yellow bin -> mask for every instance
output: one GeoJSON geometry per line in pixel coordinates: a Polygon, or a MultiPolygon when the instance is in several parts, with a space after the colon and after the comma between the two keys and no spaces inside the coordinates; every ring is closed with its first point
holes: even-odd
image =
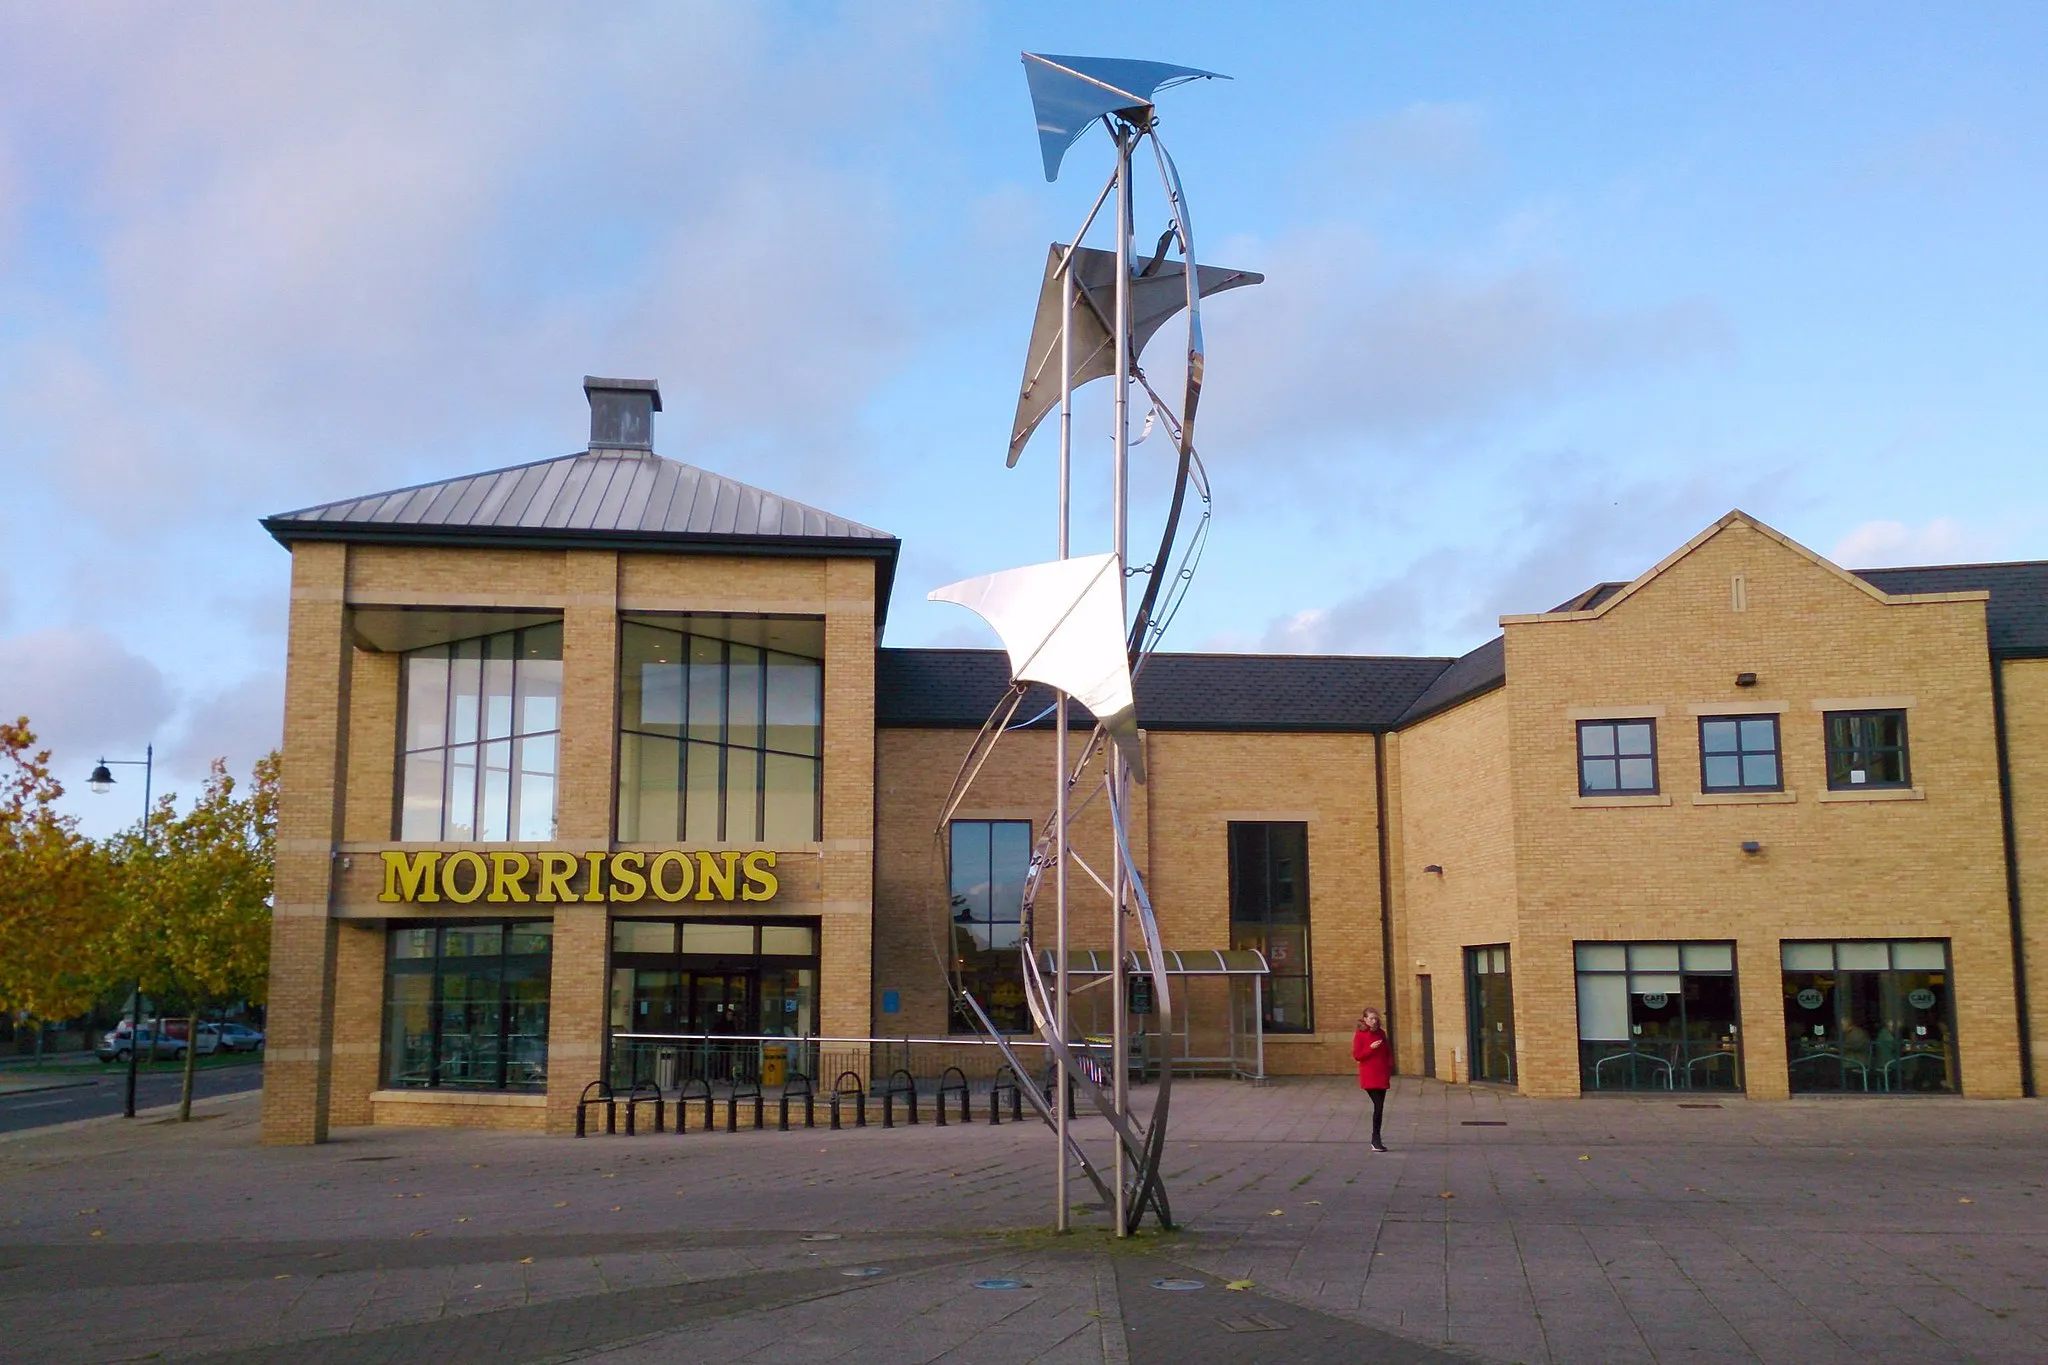
{"type": "Polygon", "coordinates": [[[786,1084],[788,1077],[788,1047],[781,1044],[768,1044],[763,1047],[761,1075],[761,1085],[766,1086],[780,1086],[786,1084]]]}

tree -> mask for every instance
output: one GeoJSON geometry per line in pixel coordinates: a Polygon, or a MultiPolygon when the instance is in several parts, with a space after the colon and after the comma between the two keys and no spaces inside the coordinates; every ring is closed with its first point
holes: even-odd
{"type": "Polygon", "coordinates": [[[78,833],[73,819],[54,810],[64,788],[51,776],[48,751],[38,749],[27,716],[0,724],[0,1008],[37,1021],[61,1020],[87,1011],[104,983],[102,945],[112,914],[104,865],[94,845],[78,833]]]}
{"type": "MultiPolygon", "coordinates": [[[[189,811],[179,815],[173,792],[158,800],[145,833],[139,827],[115,841],[119,914],[110,939],[111,959],[125,979],[138,981],[144,990],[184,1004],[196,1019],[201,1008],[235,998],[261,1001],[267,981],[279,758],[274,752],[257,762],[246,794],[240,794],[223,761],[215,760],[201,795],[189,811]]],[[[189,1117],[192,1065],[197,1052],[196,1025],[189,1039],[181,1117],[189,1117]]]]}

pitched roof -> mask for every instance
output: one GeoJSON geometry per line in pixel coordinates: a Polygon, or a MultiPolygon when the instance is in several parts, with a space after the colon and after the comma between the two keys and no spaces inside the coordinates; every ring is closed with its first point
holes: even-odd
{"type": "MultiPolygon", "coordinates": [[[[1241,731],[1370,732],[1389,729],[1452,660],[1441,658],[1160,653],[1152,656],[1136,681],[1137,715],[1144,728],[1166,731],[1241,731]]],[[[1011,668],[1000,650],[885,648],[879,651],[877,674],[877,724],[887,727],[979,727],[1007,687],[1011,668]]],[[[1022,719],[1050,710],[1051,693],[1033,687],[1019,711],[1022,719]]]]}
{"type": "Polygon", "coordinates": [[[1988,591],[1987,632],[1993,654],[2048,655],[2048,562],[2035,561],[1966,565],[1926,566],[1855,570],[1854,575],[1889,594],[1917,594],[1980,590],[1988,591]]]}
{"type": "Polygon", "coordinates": [[[449,536],[529,543],[571,538],[583,543],[593,538],[695,543],[731,543],[844,548],[848,543],[870,552],[899,543],[891,535],[712,472],[646,452],[605,448],[324,504],[267,517],[262,524],[283,544],[302,539],[441,540],[449,536]]]}
{"type": "Polygon", "coordinates": [[[1506,684],[1504,636],[1496,637],[1450,663],[1397,719],[1397,726],[1407,726],[1506,684]]]}

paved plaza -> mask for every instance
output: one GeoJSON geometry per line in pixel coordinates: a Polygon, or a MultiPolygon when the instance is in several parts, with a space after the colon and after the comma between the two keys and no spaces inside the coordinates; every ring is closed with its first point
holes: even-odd
{"type": "Polygon", "coordinates": [[[1356,1089],[1320,1078],[1264,1087],[1202,1081],[1177,1088],[1170,1189],[1180,1232],[1113,1244],[1100,1211],[1084,1210],[1072,1236],[1050,1235],[1049,1134],[1035,1123],[911,1128],[563,1139],[465,1131],[350,1129],[320,1148],[259,1148],[253,1094],[203,1101],[195,1123],[94,1121],[0,1139],[0,1359],[51,1365],[102,1361],[532,1362],[1101,1362],[1772,1361],[2037,1361],[2048,1357],[2048,1108],[2036,1102],[1619,1098],[1540,1102],[1488,1090],[1404,1079],[1390,1100],[1389,1155],[1369,1153],[1356,1089]]]}

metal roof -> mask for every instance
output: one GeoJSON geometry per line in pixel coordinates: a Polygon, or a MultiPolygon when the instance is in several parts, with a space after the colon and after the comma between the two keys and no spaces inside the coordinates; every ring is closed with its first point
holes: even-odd
{"type": "Polygon", "coordinates": [[[650,453],[605,448],[309,507],[268,517],[262,523],[282,544],[305,539],[417,540],[437,543],[449,537],[532,544],[613,539],[803,547],[856,547],[854,553],[892,552],[898,541],[889,534],[721,475],[650,453]]]}
{"type": "MultiPolygon", "coordinates": [[[[1168,976],[1231,976],[1268,974],[1270,969],[1263,955],[1255,950],[1184,950],[1162,949],[1162,958],[1168,976]]],[[[1110,974],[1115,957],[1109,951],[1069,949],[1068,968],[1071,976],[1105,976],[1110,974]]],[[[1149,955],[1140,949],[1127,954],[1130,971],[1149,974],[1149,955]]],[[[1039,953],[1042,970],[1049,975],[1057,969],[1056,951],[1048,949],[1039,953]]]]}

